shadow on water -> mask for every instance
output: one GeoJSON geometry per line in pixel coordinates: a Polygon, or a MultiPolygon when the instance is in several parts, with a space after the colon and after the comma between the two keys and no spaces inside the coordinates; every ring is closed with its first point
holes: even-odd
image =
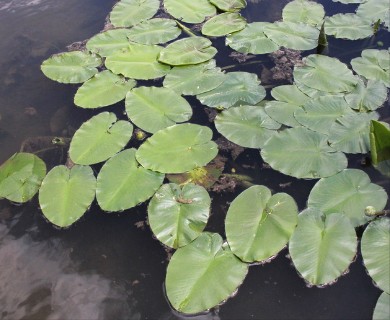
{"type": "MultiPolygon", "coordinates": [[[[102,319],[222,320],[235,319],[369,319],[381,290],[373,286],[364,268],[360,257],[351,265],[349,273],[339,279],[337,283],[325,289],[308,288],[292,267],[285,249],[271,263],[251,267],[247,278],[234,298],[228,300],[222,309],[194,317],[185,317],[172,311],[164,296],[163,288],[168,254],[154,237],[146,223],[146,205],[121,213],[102,213],[95,203],[88,213],[69,230],[57,230],[43,219],[36,200],[22,206],[16,206],[0,199],[0,319],[79,320],[102,319]]],[[[22,141],[29,137],[61,135],[70,137],[81,122],[91,116],[91,112],[75,108],[72,98],[78,86],[59,84],[44,77],[40,70],[40,63],[51,54],[65,50],[66,45],[91,37],[102,29],[105,18],[115,0],[0,0],[0,151],[0,164],[18,150],[22,141]]],[[[239,174],[252,174],[255,183],[267,185],[274,192],[287,192],[295,198],[300,209],[304,209],[309,192],[315,182],[298,180],[276,172],[263,164],[258,151],[247,150],[228,166],[239,174]]],[[[280,12],[288,0],[248,0],[249,6],[243,13],[249,21],[274,21],[280,19],[280,12]]],[[[229,204],[241,190],[235,192],[213,195],[212,215],[207,230],[224,234],[223,223],[229,204]]],[[[346,62],[360,54],[364,41],[351,42],[349,53],[345,53],[342,41],[332,39],[328,50],[346,62]]],[[[260,76],[273,64],[266,56],[264,64],[239,67],[244,71],[254,72],[260,76]]],[[[236,60],[227,57],[232,51],[217,40],[222,57],[221,66],[237,64],[236,60]]],[[[389,181],[383,179],[377,171],[364,168],[373,180],[390,192],[389,181]]],[[[363,156],[349,157],[349,168],[363,168],[363,156]]],[[[370,45],[376,46],[376,41],[385,39],[386,35],[379,34],[370,45]]],[[[384,117],[389,117],[389,111],[382,110],[384,117]]]]}

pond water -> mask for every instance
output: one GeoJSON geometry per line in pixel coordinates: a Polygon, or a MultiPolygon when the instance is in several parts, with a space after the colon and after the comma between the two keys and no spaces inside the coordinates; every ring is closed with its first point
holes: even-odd
{"type": "MultiPolygon", "coordinates": [[[[20,207],[0,199],[0,319],[176,319],[185,318],[172,311],[164,295],[163,285],[167,263],[167,253],[145,225],[145,205],[120,213],[104,213],[95,205],[78,223],[66,230],[57,230],[44,219],[35,199],[20,207]]],[[[44,77],[40,70],[40,63],[53,53],[64,51],[70,43],[86,39],[102,30],[105,18],[114,4],[115,0],[0,0],[0,164],[18,150],[23,141],[30,137],[70,134],[93,113],[78,109],[73,104],[73,95],[78,87],[59,84],[44,77]]],[[[230,299],[217,310],[190,319],[371,319],[373,309],[381,291],[375,287],[367,275],[359,254],[348,272],[333,285],[325,288],[308,288],[292,266],[285,249],[271,263],[251,267],[248,275],[235,297],[230,299]]],[[[236,162],[230,161],[228,166],[240,173],[253,175],[256,183],[266,185],[275,192],[287,192],[295,198],[300,209],[304,208],[307,197],[315,181],[301,181],[276,172],[263,166],[258,152],[245,151],[236,162]]],[[[360,55],[362,48],[369,46],[376,48],[377,41],[383,41],[388,48],[388,34],[380,32],[375,39],[354,42],[331,40],[328,51],[345,62],[360,55]]],[[[243,14],[250,21],[274,21],[280,19],[281,10],[288,1],[252,0],[243,14]]],[[[237,188],[236,193],[214,194],[211,219],[207,230],[223,233],[223,222],[228,205],[241,190],[237,188]]],[[[390,182],[373,169],[361,166],[363,156],[349,157],[349,167],[364,169],[375,183],[380,184],[389,194],[390,182]]],[[[238,63],[227,55],[232,52],[218,40],[220,52],[217,58],[222,67],[238,63]]],[[[235,66],[234,70],[250,71],[259,75],[273,65],[268,61],[260,65],[235,66]]],[[[389,120],[389,109],[387,105],[382,111],[382,119],[389,120]]],[[[347,8],[338,4],[332,4],[338,12],[347,8]]],[[[52,157],[52,166],[60,160],[52,157]]],[[[328,6],[330,1],[318,1],[328,6]]]]}

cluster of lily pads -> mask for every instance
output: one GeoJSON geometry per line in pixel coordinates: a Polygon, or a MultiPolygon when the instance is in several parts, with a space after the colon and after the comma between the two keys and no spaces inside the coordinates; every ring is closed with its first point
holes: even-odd
{"type": "Polygon", "coordinates": [[[390,302],[390,218],[376,216],[385,208],[388,197],[383,188],[371,182],[367,174],[359,169],[349,169],[346,154],[371,153],[373,164],[386,175],[390,172],[390,130],[386,123],[378,121],[379,114],[375,111],[387,102],[390,83],[390,50],[367,49],[351,61],[352,69],[337,59],[319,54],[309,54],[294,69],[294,83],[275,87],[270,93],[275,100],[265,101],[266,91],[256,74],[245,72],[224,72],[213,59],[217,52],[208,38],[226,36],[226,45],[242,53],[261,54],[270,53],[282,47],[299,50],[315,49],[327,35],[354,40],[372,36],[378,28],[389,27],[389,12],[387,0],[369,0],[339,1],[345,3],[359,3],[357,12],[326,17],[322,4],[306,0],[291,0],[282,11],[283,21],[247,23],[239,11],[247,6],[245,0],[137,0],[120,0],[108,16],[112,27],[88,39],[85,50],[55,54],[42,63],[42,71],[49,78],[62,83],[82,83],[73,99],[76,106],[87,109],[96,109],[113,105],[125,99],[126,120],[119,120],[114,112],[103,111],[82,124],[73,136],[69,150],[70,166],[58,165],[46,173],[46,164],[34,154],[16,153],[0,167],[0,197],[21,203],[28,201],[39,191],[39,202],[43,215],[57,227],[68,227],[82,217],[95,199],[103,211],[120,212],[151,199],[148,206],[148,222],[157,239],[167,246],[177,250],[169,262],[165,284],[168,299],[176,310],[189,314],[205,311],[221,303],[234,293],[246,276],[249,265],[271,259],[287,245],[295,268],[309,284],[319,286],[332,283],[346,271],[357,253],[357,239],[355,228],[370,222],[361,238],[361,250],[366,268],[378,287],[384,291],[378,302],[373,318],[379,318],[390,302]],[[299,214],[295,200],[286,193],[273,194],[266,186],[252,186],[238,195],[230,205],[225,220],[226,241],[217,233],[204,232],[210,214],[211,198],[206,188],[191,178],[182,183],[166,183],[166,175],[186,173],[208,174],[204,167],[218,155],[218,146],[213,140],[213,131],[207,126],[189,123],[194,111],[185,96],[195,96],[203,106],[218,110],[214,125],[218,133],[239,146],[261,150],[261,157],[274,169],[292,177],[319,180],[310,193],[305,210],[299,214]],[[148,135],[138,148],[134,147],[134,127],[148,135]],[[138,85],[137,81],[163,78],[162,86],[138,85]],[[209,17],[197,35],[188,24],[202,23],[209,17]],[[96,176],[91,166],[105,162],[96,176]]]}

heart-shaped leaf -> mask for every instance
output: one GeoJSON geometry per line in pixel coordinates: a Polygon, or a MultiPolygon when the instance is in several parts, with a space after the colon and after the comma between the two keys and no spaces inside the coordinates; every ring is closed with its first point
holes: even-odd
{"type": "Polygon", "coordinates": [[[215,37],[224,36],[229,34],[243,29],[246,25],[246,21],[239,13],[233,13],[227,12],[215,16],[210,19],[203,25],[202,30],[202,34],[209,36],[215,37]]]}
{"type": "Polygon", "coordinates": [[[106,57],[120,50],[125,49],[129,46],[129,41],[127,37],[130,29],[120,28],[118,29],[114,29],[105,31],[98,34],[89,39],[86,45],[87,49],[92,52],[99,54],[101,56],[106,57]]]}
{"type": "Polygon", "coordinates": [[[114,7],[110,14],[110,20],[112,24],[116,27],[129,27],[137,24],[145,20],[152,18],[157,12],[160,6],[160,0],[120,0],[114,7]]]}
{"type": "Polygon", "coordinates": [[[213,16],[216,12],[216,8],[207,0],[198,0],[195,2],[192,0],[164,0],[164,6],[168,13],[177,19],[181,20],[188,23],[200,23],[204,21],[207,16],[213,16]]]}

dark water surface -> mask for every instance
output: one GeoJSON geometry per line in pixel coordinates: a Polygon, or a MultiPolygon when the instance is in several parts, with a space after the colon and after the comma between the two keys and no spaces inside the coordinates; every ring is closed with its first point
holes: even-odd
{"type": "MultiPolygon", "coordinates": [[[[102,213],[96,205],[78,222],[68,230],[58,230],[44,220],[35,197],[30,203],[19,206],[0,199],[0,319],[56,319],[60,320],[125,319],[180,319],[179,315],[172,312],[164,296],[163,285],[167,263],[167,254],[148,228],[142,224],[145,220],[146,204],[119,214],[102,213]]],[[[0,164],[20,149],[21,142],[30,137],[71,134],[90,113],[76,108],[72,103],[77,86],[59,84],[44,77],[39,68],[42,61],[51,54],[65,50],[66,45],[91,37],[102,29],[105,19],[115,0],[0,0],[0,164]]],[[[218,310],[192,319],[369,319],[380,293],[367,275],[359,255],[348,273],[328,288],[308,288],[292,266],[285,249],[270,263],[260,266],[252,266],[247,277],[234,298],[230,299],[218,310]]],[[[299,207],[303,209],[310,190],[316,181],[300,181],[263,167],[258,152],[246,151],[232,166],[240,173],[255,174],[256,183],[266,185],[275,192],[287,192],[297,200],[299,207]],[[254,164],[257,170],[245,170],[245,164],[254,164]]],[[[281,11],[288,0],[252,0],[244,13],[249,21],[274,21],[280,19],[281,11]]],[[[375,39],[351,42],[331,40],[328,50],[330,55],[338,57],[345,62],[360,55],[362,48],[368,46],[376,47],[376,41],[388,38],[388,34],[382,33],[375,39]]],[[[223,233],[223,221],[229,204],[237,194],[227,193],[223,195],[213,195],[212,215],[208,230],[223,233]]],[[[376,183],[380,184],[389,192],[389,182],[373,169],[364,169],[376,183]]],[[[260,75],[269,61],[261,67],[254,65],[240,68],[260,75]]],[[[349,158],[349,167],[361,168],[362,156],[349,158]]],[[[221,52],[228,55],[231,51],[218,40],[221,52]]],[[[236,62],[225,57],[221,61],[222,67],[236,62]]],[[[383,118],[389,118],[388,105],[382,111],[383,118]]],[[[352,13],[354,6],[342,6],[352,13]]],[[[334,4],[339,10],[342,5],[334,4]]]]}

